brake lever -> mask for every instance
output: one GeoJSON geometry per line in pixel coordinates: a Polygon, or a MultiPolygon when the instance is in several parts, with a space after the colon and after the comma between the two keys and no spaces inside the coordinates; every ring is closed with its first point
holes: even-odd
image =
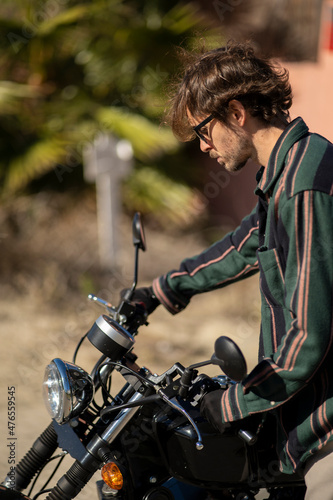
{"type": "Polygon", "coordinates": [[[197,441],[195,445],[197,450],[201,451],[204,447],[201,434],[196,424],[192,418],[187,412],[178,402],[175,397],[171,399],[169,399],[167,395],[166,395],[161,388],[157,392],[165,403],[166,403],[174,409],[182,414],[190,423],[194,429],[197,435],[197,441]]]}
{"type": "Polygon", "coordinates": [[[101,306],[105,307],[107,310],[112,316],[116,314],[117,313],[116,309],[112,306],[112,304],[100,298],[93,294],[89,294],[87,299],[96,303],[101,306]]]}

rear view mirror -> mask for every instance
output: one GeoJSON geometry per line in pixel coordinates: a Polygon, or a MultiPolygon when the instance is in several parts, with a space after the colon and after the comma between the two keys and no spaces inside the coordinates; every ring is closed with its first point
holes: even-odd
{"type": "Polygon", "coordinates": [[[136,212],[133,219],[132,229],[133,239],[133,245],[144,251],[146,250],[146,244],[144,230],[140,212],[136,212]]]}
{"type": "Polygon", "coordinates": [[[230,338],[225,336],[221,336],[216,340],[215,345],[215,352],[213,356],[214,360],[214,364],[218,364],[226,375],[231,379],[238,382],[244,379],[247,373],[247,368],[246,361],[241,351],[235,342],[230,338]]]}

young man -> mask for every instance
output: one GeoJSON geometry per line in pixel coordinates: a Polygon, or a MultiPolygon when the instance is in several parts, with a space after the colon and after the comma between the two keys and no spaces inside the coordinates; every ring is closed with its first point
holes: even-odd
{"type": "Polygon", "coordinates": [[[237,229],[199,255],[182,262],[179,269],[170,272],[154,281],[152,288],[136,290],[136,299],[144,301],[150,313],[161,302],[173,315],[188,306],[191,296],[222,287],[259,271],[262,300],[262,322],[258,364],[246,378],[226,391],[215,391],[204,397],[203,412],[222,431],[224,423],[239,420],[256,413],[274,412],[279,423],[278,449],[282,471],[290,473],[305,465],[307,492],[306,500],[333,499],[333,485],[328,469],[333,467],[333,383],[333,326],[332,322],[333,238],[333,147],[329,141],[315,134],[311,134],[301,117],[290,122],[289,111],[292,101],[291,90],[286,71],[255,55],[248,45],[230,43],[225,47],[197,56],[187,66],[172,102],[170,120],[174,132],[182,141],[191,140],[196,134],[200,140],[200,147],[229,172],[245,168],[247,160],[252,159],[261,167],[257,175],[257,207],[237,229]]]}

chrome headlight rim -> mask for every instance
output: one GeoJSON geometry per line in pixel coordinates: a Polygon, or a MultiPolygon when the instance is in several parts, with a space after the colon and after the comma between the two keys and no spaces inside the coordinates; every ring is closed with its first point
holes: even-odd
{"type": "Polygon", "coordinates": [[[72,363],[64,361],[59,358],[55,358],[46,367],[43,386],[44,390],[44,401],[48,411],[53,419],[59,424],[64,424],[84,411],[93,399],[94,391],[93,381],[87,372],[78,366],[72,363]]]}

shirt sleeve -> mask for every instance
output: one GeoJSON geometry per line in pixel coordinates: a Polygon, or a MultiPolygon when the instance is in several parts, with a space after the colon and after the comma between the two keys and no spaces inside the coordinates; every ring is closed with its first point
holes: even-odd
{"type": "Polygon", "coordinates": [[[258,264],[256,254],[258,246],[258,217],[257,212],[255,208],[250,215],[246,217],[235,231],[228,234],[222,239],[197,256],[182,261],[179,269],[170,272],[156,279],[153,283],[153,289],[156,296],[169,312],[176,314],[186,307],[194,295],[216,289],[254,274],[258,271],[258,264]]]}
{"type": "MultiPolygon", "coordinates": [[[[316,191],[308,191],[299,194],[287,202],[279,215],[278,229],[280,233],[280,238],[286,240],[285,252],[281,257],[285,258],[285,273],[281,272],[281,263],[277,258],[277,269],[280,267],[281,279],[284,287],[283,304],[286,316],[286,329],[272,355],[262,360],[242,383],[236,384],[224,393],[221,400],[223,421],[231,421],[240,419],[254,413],[270,410],[283,404],[312,382],[318,370],[324,363],[328,367],[332,362],[333,324],[332,318],[333,248],[332,216],[333,212],[333,198],[327,194],[316,191]]],[[[272,326],[274,335],[274,308],[271,302],[267,307],[271,308],[272,326]]],[[[282,309],[277,300],[276,307],[282,309]]]]}

